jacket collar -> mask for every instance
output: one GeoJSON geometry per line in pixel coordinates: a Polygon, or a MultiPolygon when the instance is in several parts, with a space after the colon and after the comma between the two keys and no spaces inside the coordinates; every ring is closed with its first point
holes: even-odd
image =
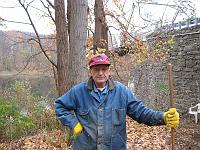
{"type": "MultiPolygon", "coordinates": [[[[87,88],[90,90],[94,89],[93,88],[94,81],[91,76],[88,80],[87,84],[87,88]]],[[[115,85],[114,81],[110,78],[109,77],[108,82],[107,80],[109,90],[112,90],[115,86],[115,85]]]]}

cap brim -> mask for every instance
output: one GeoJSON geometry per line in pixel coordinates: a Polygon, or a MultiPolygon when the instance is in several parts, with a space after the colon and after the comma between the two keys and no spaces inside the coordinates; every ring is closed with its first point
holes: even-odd
{"type": "Polygon", "coordinates": [[[107,62],[102,62],[96,63],[98,62],[92,63],[88,66],[90,67],[100,65],[111,65],[109,61],[105,61],[107,62]]]}

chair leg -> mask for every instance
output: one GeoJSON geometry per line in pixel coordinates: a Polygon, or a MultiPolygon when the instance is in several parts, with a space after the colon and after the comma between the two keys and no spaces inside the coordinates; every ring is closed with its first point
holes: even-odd
{"type": "Polygon", "coordinates": [[[195,122],[197,125],[198,120],[198,116],[197,115],[199,114],[194,114],[195,118],[195,122]]]}
{"type": "Polygon", "coordinates": [[[189,115],[189,124],[191,122],[190,113],[189,115]]]}

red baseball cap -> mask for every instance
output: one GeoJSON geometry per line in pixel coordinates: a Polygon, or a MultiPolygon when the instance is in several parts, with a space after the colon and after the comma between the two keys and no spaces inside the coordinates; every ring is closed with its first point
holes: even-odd
{"type": "Polygon", "coordinates": [[[107,55],[103,54],[98,54],[96,55],[95,55],[90,59],[88,65],[89,63],[89,67],[91,67],[97,65],[110,65],[111,64],[109,60],[107,55]]]}

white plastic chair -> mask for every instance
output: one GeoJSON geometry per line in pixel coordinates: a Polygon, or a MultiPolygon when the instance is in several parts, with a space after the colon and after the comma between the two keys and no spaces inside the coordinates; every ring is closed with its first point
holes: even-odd
{"type": "Polygon", "coordinates": [[[192,115],[194,115],[195,119],[195,123],[199,122],[198,121],[198,112],[200,115],[200,103],[198,103],[198,104],[194,106],[189,108],[189,112],[188,113],[192,115]]]}

